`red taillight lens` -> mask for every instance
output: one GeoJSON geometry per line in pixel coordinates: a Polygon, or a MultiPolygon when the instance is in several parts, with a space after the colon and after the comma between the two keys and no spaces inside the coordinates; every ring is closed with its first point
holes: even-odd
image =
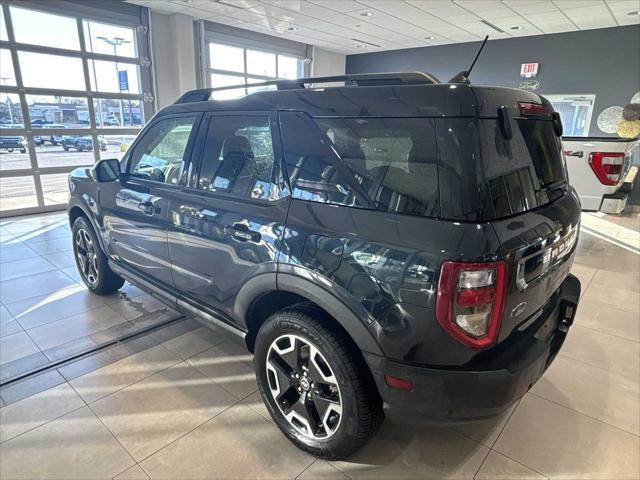
{"type": "Polygon", "coordinates": [[[524,102],[518,102],[518,104],[521,115],[528,116],[532,115],[535,116],[548,116],[552,114],[551,110],[547,107],[543,105],[539,104],[524,102]]]}
{"type": "Polygon", "coordinates": [[[492,345],[497,339],[499,331],[505,292],[507,267],[505,262],[500,261],[488,263],[444,262],[441,269],[436,300],[436,317],[441,326],[455,339],[463,344],[472,348],[479,349],[492,345]]]}
{"type": "Polygon", "coordinates": [[[590,154],[589,163],[592,169],[600,182],[604,185],[612,186],[617,184],[619,181],[623,172],[624,158],[625,154],[621,152],[613,152],[609,153],[603,152],[594,152],[590,154]]]}

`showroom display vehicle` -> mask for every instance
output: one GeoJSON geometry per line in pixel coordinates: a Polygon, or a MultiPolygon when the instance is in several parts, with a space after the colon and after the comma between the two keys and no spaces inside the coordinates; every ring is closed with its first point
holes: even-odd
{"type": "Polygon", "coordinates": [[[427,73],[353,75],[251,84],[250,89],[266,89],[234,99],[217,100],[246,85],[191,91],[155,115],[121,160],[102,160],[93,168],[76,169],[70,176],[69,213],[78,268],[87,287],[98,294],[112,293],[127,279],[173,307],[241,335],[254,356],[259,390],[276,424],[294,444],[315,455],[337,460],[354,452],[376,433],[385,414],[453,421],[482,418],[500,413],[520,398],[541,377],[559,351],[575,315],[581,283],[570,273],[578,237],[581,203],[568,181],[561,145],[562,126],[549,101],[534,93],[509,88],[473,86],[463,77],[443,84],[427,73]],[[345,82],[345,87],[322,87],[326,82],[345,82]]]}

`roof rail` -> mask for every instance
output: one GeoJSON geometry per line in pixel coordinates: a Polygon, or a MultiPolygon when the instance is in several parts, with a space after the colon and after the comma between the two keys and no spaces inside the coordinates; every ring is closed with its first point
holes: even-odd
{"type": "Polygon", "coordinates": [[[277,90],[288,90],[305,89],[307,85],[311,84],[315,85],[324,83],[345,82],[345,85],[362,86],[401,85],[436,84],[440,83],[438,79],[429,73],[421,72],[399,72],[397,73],[357,74],[308,78],[301,78],[293,80],[276,80],[257,83],[232,85],[220,87],[199,89],[188,91],[176,100],[176,104],[190,103],[209,100],[213,92],[229,90],[267,86],[276,86],[277,90]]]}

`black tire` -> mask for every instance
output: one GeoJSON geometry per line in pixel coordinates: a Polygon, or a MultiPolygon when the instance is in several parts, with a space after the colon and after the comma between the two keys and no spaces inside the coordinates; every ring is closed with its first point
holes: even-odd
{"type": "Polygon", "coordinates": [[[76,143],[75,147],[78,152],[82,152],[83,151],[83,147],[82,147],[77,144],[76,143]]]}
{"type": "Polygon", "coordinates": [[[73,248],[74,256],[78,270],[83,281],[89,290],[96,294],[105,295],[113,293],[123,286],[124,279],[112,271],[108,264],[108,260],[101,248],[93,228],[88,220],[84,217],[78,217],[75,221],[72,228],[73,236],[73,248]]]}
{"type": "Polygon", "coordinates": [[[381,401],[370,373],[361,355],[351,341],[344,335],[326,328],[325,314],[311,305],[301,304],[273,314],[261,327],[256,338],[254,363],[260,392],[271,416],[284,435],[297,447],[315,456],[330,460],[344,459],[357,451],[377,433],[384,419],[381,401]],[[300,370],[307,380],[303,385],[302,376],[286,369],[280,360],[298,358],[297,365],[304,364],[304,355],[295,352],[304,351],[306,347],[308,352],[313,351],[316,359],[315,366],[307,359],[307,371],[303,365],[300,370]],[[287,419],[293,412],[308,412],[307,419],[316,419],[305,424],[296,418],[287,419]],[[281,356],[278,351],[283,352],[292,346],[294,351],[281,356]],[[316,431],[309,432],[309,426],[316,431]],[[327,378],[336,380],[326,382],[327,378]]]}
{"type": "Polygon", "coordinates": [[[63,145],[63,149],[66,153],[67,152],[69,151],[69,147],[65,145],[63,145]]]}
{"type": "Polygon", "coordinates": [[[26,153],[26,149],[25,148],[21,148],[20,151],[20,153],[26,153]]]}

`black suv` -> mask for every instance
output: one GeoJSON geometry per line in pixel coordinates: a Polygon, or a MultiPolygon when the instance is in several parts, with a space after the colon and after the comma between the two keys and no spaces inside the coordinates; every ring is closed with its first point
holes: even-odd
{"type": "Polygon", "coordinates": [[[501,412],[527,392],[555,358],[574,319],[581,285],[571,273],[580,220],[579,200],[567,177],[561,146],[562,124],[546,98],[516,89],[472,86],[466,81],[440,83],[429,74],[409,73],[266,82],[275,91],[262,91],[231,100],[215,101],[219,89],[194,90],[159,112],[143,130],[121,161],[105,159],[92,168],[71,173],[69,214],[77,263],[87,287],[98,294],[112,293],[127,279],[175,308],[239,333],[253,353],[259,390],[274,421],[294,444],[315,455],[337,460],[351,454],[375,434],[386,413],[452,420],[483,418],[501,412]],[[345,87],[317,88],[325,81],[345,81],[345,87]]]}

